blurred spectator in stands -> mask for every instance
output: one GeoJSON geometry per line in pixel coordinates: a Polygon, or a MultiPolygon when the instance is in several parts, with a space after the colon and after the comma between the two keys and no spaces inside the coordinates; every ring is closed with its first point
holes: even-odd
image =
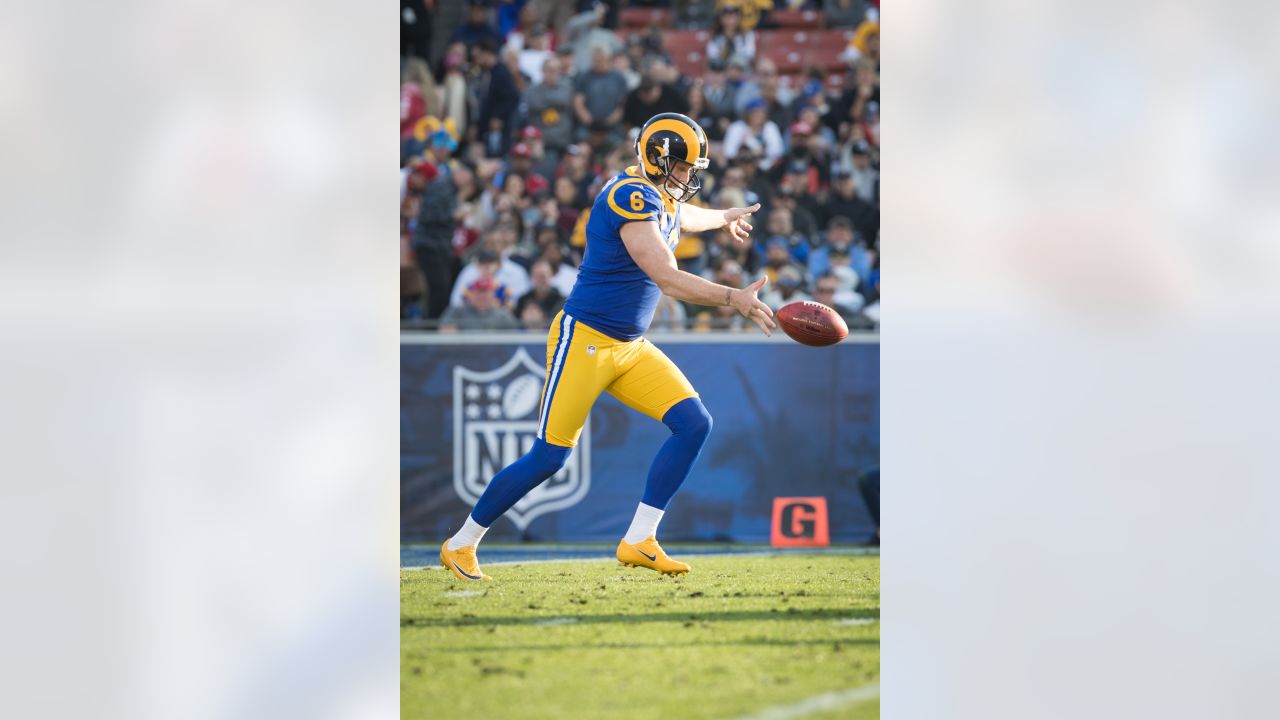
{"type": "Polygon", "coordinates": [[[767,25],[768,11],[774,8],[775,0],[716,0],[716,7],[718,11],[726,7],[733,6],[739,7],[742,12],[742,19],[741,24],[744,30],[753,30],[767,25]]]}
{"type": "Polygon", "coordinates": [[[801,270],[791,252],[791,246],[785,237],[775,236],[764,242],[764,263],[761,269],[771,282],[776,282],[783,268],[793,267],[797,270],[801,270]]]}
{"type": "Polygon", "coordinates": [[[543,310],[537,303],[527,303],[517,314],[517,319],[524,330],[529,331],[546,331],[550,325],[550,319],[543,310]]]}
{"type": "Polygon", "coordinates": [[[530,277],[531,287],[529,291],[520,296],[515,305],[515,315],[522,318],[526,306],[530,304],[538,305],[542,312],[542,318],[551,318],[560,310],[565,301],[565,297],[551,282],[553,276],[550,264],[547,260],[539,259],[533,263],[530,269],[530,277]]]}
{"type": "Polygon", "coordinates": [[[844,144],[838,166],[846,171],[853,177],[856,195],[866,202],[874,205],[878,204],[878,187],[879,173],[872,164],[869,145],[864,141],[858,140],[844,144]]]}
{"type": "Polygon", "coordinates": [[[657,305],[650,328],[656,330],[674,332],[682,332],[686,329],[687,313],[683,304],[672,297],[667,295],[662,295],[657,305]]]}
{"type": "Polygon", "coordinates": [[[846,101],[849,108],[848,118],[856,122],[864,121],[869,105],[874,103],[877,107],[879,103],[879,83],[878,72],[874,63],[869,60],[862,60],[855,65],[854,74],[854,85],[846,94],[846,101]]]}
{"type": "Polygon", "coordinates": [[[476,45],[485,40],[490,41],[495,49],[503,43],[503,38],[490,21],[488,8],[484,0],[473,0],[468,3],[466,21],[455,29],[450,38],[450,42],[459,41],[470,47],[476,45]]]}
{"type": "Polygon", "coordinates": [[[741,111],[745,112],[747,104],[754,99],[763,98],[766,102],[766,106],[768,117],[781,127],[786,127],[792,121],[790,105],[793,99],[791,91],[781,86],[777,65],[768,57],[761,57],[756,61],[754,75],[739,85],[735,98],[735,105],[741,111]]]}
{"type": "Polygon", "coordinates": [[[528,273],[506,255],[514,245],[516,233],[513,225],[504,223],[495,227],[481,242],[480,248],[459,274],[453,287],[449,302],[451,306],[461,306],[465,303],[464,290],[481,277],[491,277],[499,287],[498,298],[504,306],[511,306],[517,298],[527,292],[530,286],[528,273]]]}
{"type": "Polygon", "coordinates": [[[748,63],[754,62],[756,53],[756,38],[753,30],[744,30],[742,26],[742,9],[734,4],[721,7],[716,17],[715,25],[706,48],[706,58],[726,64],[735,55],[748,63]]]}
{"type": "Polygon", "coordinates": [[[785,243],[787,250],[793,261],[804,267],[807,263],[811,248],[809,238],[795,230],[792,213],[785,204],[774,203],[765,220],[765,235],[770,243],[776,240],[781,240],[785,243]]]}
{"type": "Polygon", "coordinates": [[[561,175],[570,179],[573,183],[585,207],[589,207],[594,198],[590,191],[591,185],[596,181],[596,174],[592,171],[591,146],[585,142],[569,146],[566,150],[566,155],[561,167],[561,175]]]}
{"type": "Polygon", "coordinates": [[[614,71],[619,73],[623,78],[627,88],[628,92],[634,91],[640,84],[642,79],[641,75],[635,68],[640,67],[633,64],[630,57],[623,52],[613,56],[611,62],[611,66],[614,71]]]}
{"type": "Polygon", "coordinates": [[[616,34],[602,26],[608,8],[602,3],[596,3],[592,8],[571,18],[565,26],[565,46],[571,48],[576,73],[584,73],[595,64],[594,54],[597,49],[605,53],[606,60],[624,49],[624,45],[616,34]]]}
{"type": "Polygon", "coordinates": [[[850,221],[842,216],[833,217],[828,230],[826,244],[811,253],[809,265],[810,274],[816,277],[835,272],[839,281],[846,286],[838,289],[838,300],[853,307],[861,307],[865,302],[852,298],[853,294],[860,293],[867,297],[871,292],[873,266],[876,252],[854,242],[850,221]]]}
{"type": "Polygon", "coordinates": [[[421,197],[418,220],[413,235],[412,244],[417,263],[424,273],[428,291],[426,318],[437,319],[448,305],[449,294],[458,267],[453,245],[457,216],[459,193],[457,179],[470,175],[470,167],[456,162],[452,168],[447,165],[437,165],[438,176],[425,187],[421,197]]]}
{"type": "MultiPolygon", "coordinates": [[[[787,162],[803,164],[814,169],[817,183],[813,186],[829,184],[831,157],[815,127],[808,122],[798,121],[789,126],[785,143],[787,147],[787,162]]],[[[782,164],[777,170],[785,169],[787,164],[782,164]]]]}
{"type": "Polygon", "coordinates": [[[879,212],[874,206],[858,197],[853,175],[843,168],[837,168],[835,173],[834,188],[825,207],[826,214],[825,218],[818,218],[821,223],[837,216],[843,216],[849,219],[858,238],[865,245],[870,245],[878,235],[879,223],[879,212]]]}
{"type": "Polygon", "coordinates": [[[547,61],[556,57],[550,48],[550,35],[544,25],[538,24],[532,27],[519,56],[519,69],[529,80],[528,86],[532,87],[543,82],[543,74],[547,61]]]}
{"type": "Polygon", "coordinates": [[[623,113],[623,103],[626,97],[626,83],[622,76],[610,67],[608,54],[602,49],[595,49],[592,54],[592,62],[589,70],[581,74],[577,80],[573,100],[575,114],[580,125],[579,140],[591,137],[595,146],[603,144],[604,138],[611,135],[618,136],[623,113]]]}
{"type": "Polygon", "coordinates": [[[430,53],[432,32],[432,23],[436,0],[401,0],[400,41],[400,49],[401,57],[416,57],[426,59],[431,57],[430,53]]]}
{"type": "Polygon", "coordinates": [[[725,261],[734,261],[747,273],[752,276],[756,275],[762,266],[762,259],[756,248],[756,243],[749,241],[740,243],[732,238],[728,231],[718,230],[712,235],[712,239],[706,250],[706,267],[717,268],[725,261]]]}
{"type": "Polygon", "coordinates": [[[739,151],[732,164],[742,170],[744,176],[745,190],[745,197],[748,205],[760,202],[767,206],[771,202],[776,189],[769,174],[759,171],[764,162],[762,156],[754,147],[744,145],[739,151]]]}
{"type": "Polygon", "coordinates": [[[745,109],[745,119],[736,120],[729,127],[726,133],[724,144],[724,152],[727,159],[735,159],[743,148],[749,148],[754,155],[759,155],[758,165],[761,170],[769,170],[783,154],[785,148],[778,126],[768,119],[765,100],[757,98],[749,102],[745,109]]]}
{"type": "Polygon", "coordinates": [[[839,287],[839,281],[833,273],[827,273],[816,278],[813,300],[828,306],[835,310],[851,329],[869,326],[859,312],[863,305],[862,296],[856,296],[858,305],[854,306],[836,300],[839,287]]]}
{"type": "Polygon", "coordinates": [[[480,71],[475,81],[475,90],[479,103],[477,122],[477,139],[484,143],[486,157],[500,157],[506,153],[509,147],[508,126],[519,99],[519,93],[509,68],[497,60],[496,48],[491,40],[481,40],[474,51],[477,65],[480,71]]]}
{"type": "Polygon", "coordinates": [[[823,0],[823,12],[828,28],[854,28],[866,18],[866,0],[823,0]]]}
{"type": "Polygon", "coordinates": [[[400,125],[401,139],[405,139],[419,119],[425,116],[441,117],[442,101],[434,79],[426,62],[420,58],[414,57],[406,61],[401,75],[400,114],[400,125]]]}
{"type": "Polygon", "coordinates": [[[641,127],[651,118],[658,114],[667,112],[685,114],[689,112],[688,101],[673,88],[663,82],[661,78],[665,72],[665,64],[660,61],[655,61],[651,63],[638,88],[626,97],[623,114],[623,121],[627,127],[641,127]]]}
{"type": "Polygon", "coordinates": [[[803,272],[798,266],[790,265],[781,269],[777,275],[776,280],[767,287],[765,293],[761,296],[761,300],[775,311],[784,306],[796,302],[810,301],[814,299],[804,291],[804,277],[803,272]]]}
{"type": "Polygon", "coordinates": [[[466,53],[465,46],[459,44],[449,47],[443,58],[442,118],[452,120],[460,138],[468,137],[468,120],[471,114],[469,110],[469,92],[466,77],[466,53]]]}
{"type": "Polygon", "coordinates": [[[509,45],[504,45],[499,50],[500,63],[505,66],[512,79],[517,95],[517,102],[513,104],[513,113],[518,105],[518,97],[524,93],[530,84],[520,69],[519,64],[520,51],[509,45]]]}
{"type": "Polygon", "coordinates": [[[573,87],[571,82],[563,77],[561,72],[562,60],[553,57],[544,62],[542,82],[530,88],[525,95],[525,104],[531,125],[541,131],[543,143],[549,155],[558,161],[567,146],[573,142],[573,87]]]}
{"type": "Polygon", "coordinates": [[[451,332],[461,330],[497,330],[518,329],[521,325],[499,299],[501,289],[492,276],[482,276],[474,280],[464,289],[459,288],[464,299],[461,304],[452,306],[442,315],[440,330],[444,332],[451,332]]]}
{"type": "Polygon", "coordinates": [[[699,121],[710,139],[714,141],[723,140],[725,133],[735,114],[734,105],[735,90],[729,86],[724,70],[725,66],[717,63],[710,63],[700,88],[703,101],[702,118],[693,118],[699,121]]]}
{"type": "Polygon", "coordinates": [[[538,259],[547,262],[550,266],[552,273],[551,283],[567,298],[577,279],[577,268],[565,257],[563,247],[558,243],[541,245],[541,253],[538,259]]]}
{"type": "Polygon", "coordinates": [[[816,181],[817,169],[801,161],[788,161],[785,165],[785,170],[778,184],[778,189],[771,202],[774,208],[784,208],[791,213],[793,228],[813,245],[820,232],[816,216],[811,208],[818,202],[816,181]]]}
{"type": "MultiPolygon", "coordinates": [[[[748,324],[740,313],[731,306],[720,306],[710,309],[703,306],[694,306],[693,326],[695,330],[704,332],[711,329],[738,331],[746,330],[748,324]]],[[[746,284],[742,267],[734,260],[724,260],[714,273],[711,279],[715,282],[732,287],[741,287],[746,284]]]]}

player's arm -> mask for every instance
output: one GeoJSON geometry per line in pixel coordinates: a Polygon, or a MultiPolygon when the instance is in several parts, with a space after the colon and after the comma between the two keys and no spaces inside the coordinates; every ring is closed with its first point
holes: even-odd
{"type": "Polygon", "coordinates": [[[624,244],[633,260],[658,286],[664,293],[682,301],[709,306],[732,306],[745,317],[755,322],[767,336],[775,326],[772,310],[757,297],[766,280],[765,276],[744,288],[738,289],[718,284],[679,269],[673,254],[660,235],[657,222],[640,222],[628,222],[621,226],[620,233],[624,244]]]}
{"type": "Polygon", "coordinates": [[[760,209],[761,204],[757,203],[747,208],[713,209],[702,208],[687,204],[682,205],[680,213],[681,230],[687,232],[699,232],[727,227],[734,239],[740,243],[746,242],[753,227],[747,222],[747,218],[760,209]]]}

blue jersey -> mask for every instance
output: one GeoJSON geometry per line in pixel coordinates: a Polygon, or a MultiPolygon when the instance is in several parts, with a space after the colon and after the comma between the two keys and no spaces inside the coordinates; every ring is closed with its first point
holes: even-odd
{"type": "Polygon", "coordinates": [[[640,338],[649,327],[662,293],[658,287],[632,259],[621,238],[620,231],[624,223],[640,221],[657,222],[660,234],[673,251],[679,239],[679,204],[665,198],[633,165],[607,182],[595,200],[586,227],[585,253],[573,288],[564,306],[565,312],[591,327],[617,340],[630,341],[640,338]]]}

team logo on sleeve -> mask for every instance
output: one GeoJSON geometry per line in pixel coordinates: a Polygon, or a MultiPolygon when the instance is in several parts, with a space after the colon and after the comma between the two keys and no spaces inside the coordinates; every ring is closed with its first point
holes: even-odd
{"type": "MultiPolygon", "coordinates": [[[[533,444],[538,428],[538,413],[546,367],[535,362],[523,348],[519,348],[504,365],[492,371],[477,371],[456,365],[453,372],[454,394],[454,487],[459,497],[471,506],[475,504],[494,475],[526,452],[533,444]]],[[[590,448],[590,426],[588,422],[574,451],[563,469],[526,495],[504,515],[523,531],[532,520],[544,514],[573,506],[584,498],[589,488],[590,448]]]]}

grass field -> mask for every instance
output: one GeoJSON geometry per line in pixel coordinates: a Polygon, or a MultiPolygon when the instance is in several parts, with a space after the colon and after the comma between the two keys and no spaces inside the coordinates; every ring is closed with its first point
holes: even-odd
{"type": "MultiPolygon", "coordinates": [[[[401,711],[404,718],[620,719],[749,717],[772,706],[789,706],[825,694],[876,685],[879,677],[879,556],[789,555],[785,556],[723,556],[690,558],[692,573],[672,578],[606,561],[486,566],[493,582],[463,584],[439,569],[401,572],[401,711]]],[[[872,688],[861,701],[835,695],[805,718],[879,718],[878,694],[872,688]]]]}

